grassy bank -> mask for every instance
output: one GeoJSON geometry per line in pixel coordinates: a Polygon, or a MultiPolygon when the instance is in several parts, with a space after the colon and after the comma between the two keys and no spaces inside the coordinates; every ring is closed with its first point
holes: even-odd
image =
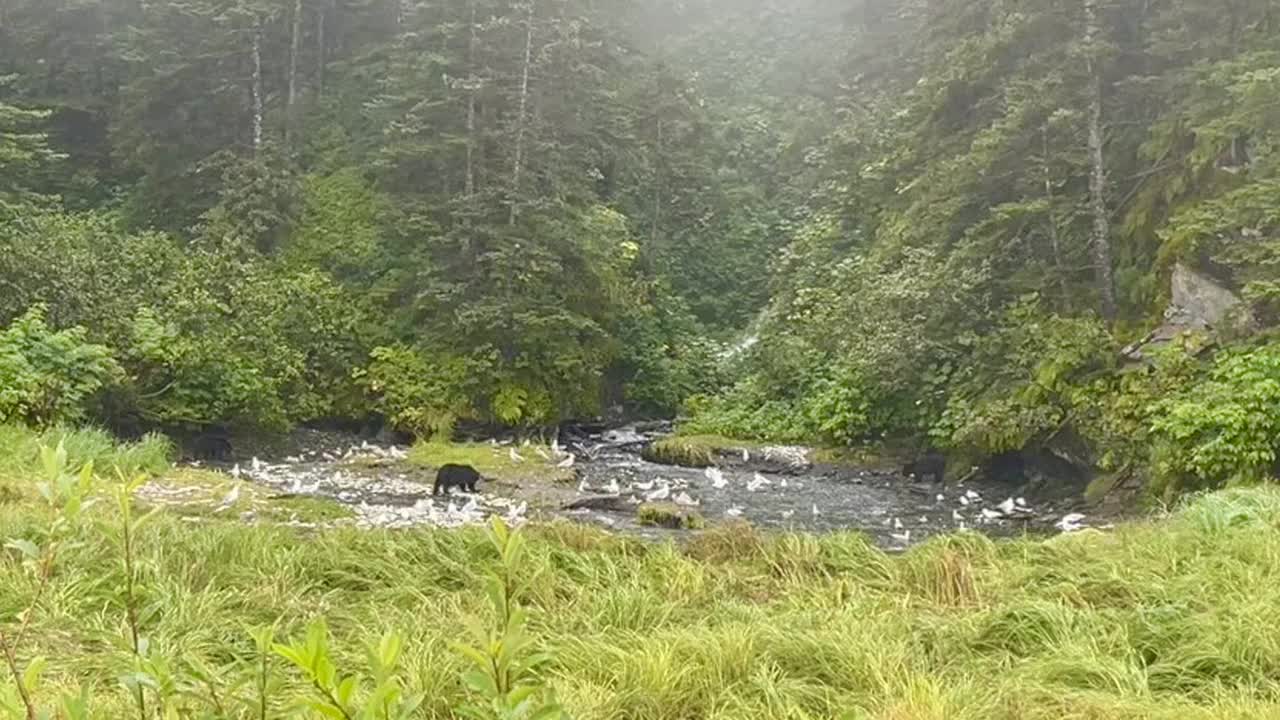
{"type": "MultiPolygon", "coordinates": [[[[526,528],[527,556],[520,566],[536,644],[551,657],[543,675],[575,719],[874,719],[878,720],[1257,719],[1280,716],[1280,493],[1262,487],[1201,496],[1164,520],[1038,541],[993,542],[974,534],[937,539],[900,556],[888,556],[855,534],[767,536],[742,525],[718,528],[681,546],[634,541],[563,523],[526,528]]],[[[9,641],[21,634],[16,659],[24,666],[48,660],[34,700],[47,708],[69,693],[87,692],[93,719],[139,717],[136,701],[119,680],[135,670],[174,692],[169,704],[177,717],[261,717],[250,686],[236,684],[261,662],[249,629],[275,625],[278,641],[297,641],[316,617],[328,622],[338,674],[366,671],[365,645],[392,629],[404,636],[398,683],[426,699],[413,717],[448,719],[469,696],[461,677],[466,662],[453,648],[465,618],[488,613],[481,574],[499,561],[479,529],[371,533],[353,529],[297,530],[267,523],[247,527],[230,514],[192,520],[178,507],[135,526],[132,539],[138,623],[150,655],[138,665],[131,651],[119,511],[100,501],[83,522],[53,537],[61,549],[44,580],[16,542],[0,554],[0,625],[9,641]],[[32,606],[26,633],[14,618],[32,606]]],[[[0,505],[0,537],[45,544],[53,511],[28,494],[0,505]]],[[[307,710],[284,714],[312,690],[309,682],[271,655],[270,717],[322,717],[307,710]]],[[[186,470],[160,479],[187,488],[226,481],[186,470]]],[[[12,680],[0,672],[0,716],[19,707],[12,680]]],[[[104,478],[94,492],[108,497],[115,484],[104,478]]]]}
{"type": "Polygon", "coordinates": [[[56,446],[61,442],[67,451],[70,465],[78,467],[91,462],[100,475],[133,474],[139,472],[159,475],[168,469],[174,454],[174,448],[168,439],[158,435],[149,435],[136,442],[119,443],[107,432],[95,429],[70,429],[58,428],[36,431],[20,425],[0,424],[0,485],[16,490],[30,485],[30,479],[38,474],[41,446],[56,446]]]}
{"type": "MultiPolygon", "coordinates": [[[[1263,489],[1230,491],[1200,498],[1166,520],[1046,540],[995,543],[975,534],[936,540],[899,557],[886,556],[856,534],[763,536],[742,525],[720,528],[681,546],[638,542],[564,524],[529,528],[528,558],[521,567],[537,643],[552,659],[544,674],[574,718],[874,718],[878,720],[993,720],[1083,718],[1275,718],[1280,705],[1280,491],[1263,489]]],[[[365,666],[364,644],[393,628],[406,638],[400,682],[426,698],[414,718],[452,718],[465,697],[462,658],[450,648],[466,616],[487,613],[480,571],[495,566],[496,556],[479,531],[362,532],[342,529],[304,533],[281,527],[192,522],[163,512],[134,534],[142,630],[150,647],[149,673],[162,667],[176,684],[191,679],[184,717],[260,717],[237,704],[231,683],[259,661],[246,628],[277,625],[277,638],[298,640],[310,618],[326,618],[337,668],[342,674],[365,666]],[[198,714],[220,691],[223,714],[198,714]],[[213,677],[211,691],[190,678],[213,677]]],[[[0,613],[12,638],[15,615],[37,600],[19,657],[43,656],[49,661],[37,699],[45,703],[84,684],[92,698],[91,718],[138,718],[133,699],[117,680],[132,668],[119,543],[104,542],[120,519],[105,502],[57,556],[56,569],[43,585],[12,551],[0,559],[0,613]]],[[[51,512],[25,500],[0,505],[0,537],[41,540],[51,512]]],[[[272,703],[281,711],[308,692],[308,683],[274,659],[272,703]]],[[[0,704],[15,699],[5,677],[0,704]]]]}
{"type": "Polygon", "coordinates": [[[689,467],[706,467],[715,465],[720,457],[727,453],[739,453],[744,449],[751,450],[762,446],[757,442],[740,440],[717,435],[672,435],[653,442],[644,452],[644,458],[652,462],[689,467]]]}
{"type": "Polygon", "coordinates": [[[419,442],[411,448],[408,460],[413,465],[432,470],[448,463],[469,465],[477,469],[484,478],[508,482],[525,480],[566,483],[574,481],[575,475],[572,468],[562,468],[558,466],[559,459],[554,459],[550,447],[540,445],[510,446],[493,445],[486,443],[463,443],[419,442]]]}

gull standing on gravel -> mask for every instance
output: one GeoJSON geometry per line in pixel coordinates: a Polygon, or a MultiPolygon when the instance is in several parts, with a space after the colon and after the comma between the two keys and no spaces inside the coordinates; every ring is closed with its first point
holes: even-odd
{"type": "Polygon", "coordinates": [[[241,483],[237,482],[222,500],[220,506],[213,513],[221,513],[231,508],[239,501],[241,490],[241,483]]]}

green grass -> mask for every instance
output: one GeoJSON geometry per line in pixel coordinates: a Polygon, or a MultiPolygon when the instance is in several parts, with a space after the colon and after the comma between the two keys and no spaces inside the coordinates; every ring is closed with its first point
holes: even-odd
{"type": "Polygon", "coordinates": [[[119,443],[107,432],[95,429],[73,429],[55,428],[37,431],[18,425],[0,424],[0,484],[16,485],[38,474],[41,445],[55,446],[61,441],[66,449],[70,463],[78,467],[91,461],[99,474],[114,475],[118,472],[129,475],[141,472],[150,475],[162,474],[169,469],[174,453],[173,444],[162,435],[149,435],[136,442],[119,443]]]}
{"type": "Polygon", "coordinates": [[[762,447],[762,443],[734,439],[716,435],[675,435],[659,439],[651,444],[644,452],[645,459],[652,462],[689,467],[707,467],[715,464],[722,453],[762,447]]]}
{"type": "Polygon", "coordinates": [[[449,443],[420,441],[412,447],[409,454],[409,464],[434,470],[445,464],[456,464],[469,465],[477,469],[484,478],[509,482],[533,480],[538,481],[565,483],[575,480],[574,470],[557,467],[557,463],[543,458],[539,450],[551,457],[550,447],[530,445],[515,448],[522,462],[512,460],[510,454],[512,447],[478,443],[449,443]]]}
{"type": "Polygon", "coordinates": [[[637,508],[637,521],[641,526],[695,530],[705,528],[706,524],[705,519],[697,512],[683,508],[673,503],[644,503],[637,508]]]}
{"type": "MultiPolygon", "coordinates": [[[[974,534],[939,538],[897,557],[884,554],[859,535],[762,534],[741,523],[709,530],[683,546],[642,542],[564,523],[529,527],[525,577],[533,632],[552,660],[544,675],[577,720],[774,719],[864,718],[874,720],[1237,720],[1280,716],[1280,490],[1229,490],[1197,498],[1165,519],[1050,539],[995,542],[974,534]]],[[[482,572],[497,560],[480,531],[363,532],[344,528],[303,532],[272,525],[244,526],[233,521],[197,523],[162,512],[142,527],[135,541],[144,605],[143,626],[153,657],[179,675],[196,663],[219,669],[254,660],[245,627],[278,623],[280,639],[298,639],[310,618],[326,617],[341,672],[363,669],[365,644],[390,628],[405,635],[402,682],[427,698],[416,718],[452,718],[465,696],[462,659],[450,649],[466,616],[488,613],[482,572]]],[[[110,504],[102,502],[75,542],[65,546],[32,619],[20,658],[44,655],[50,663],[37,698],[44,704],[84,683],[95,699],[90,717],[111,720],[139,717],[117,680],[132,667],[126,646],[119,545],[103,538],[115,520],[110,504]]],[[[12,631],[14,617],[37,596],[39,584],[12,552],[0,554],[0,624],[12,631]]],[[[24,500],[0,505],[0,538],[40,539],[51,517],[40,505],[24,500]]],[[[278,712],[307,690],[304,680],[276,663],[282,684],[273,694],[278,712]]],[[[192,712],[178,717],[258,717],[240,712],[208,716],[192,712]]],[[[190,482],[225,482],[206,473],[190,482]]],[[[0,675],[0,707],[8,680],[0,675]]]]}

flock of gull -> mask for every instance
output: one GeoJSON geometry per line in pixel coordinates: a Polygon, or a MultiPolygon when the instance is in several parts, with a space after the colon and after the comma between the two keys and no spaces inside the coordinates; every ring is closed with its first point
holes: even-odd
{"type": "MultiPolygon", "coordinates": [[[[217,514],[228,512],[240,502],[242,484],[247,481],[276,492],[272,499],[305,498],[310,497],[331,499],[349,508],[354,514],[356,527],[397,529],[428,525],[446,528],[483,524],[490,516],[501,515],[510,525],[519,525],[527,521],[528,503],[480,493],[472,494],[457,492],[445,498],[431,497],[431,486],[411,480],[403,473],[388,471],[373,476],[359,471],[360,463],[404,460],[409,456],[404,448],[373,445],[366,441],[343,452],[311,451],[285,458],[282,463],[267,463],[255,457],[246,465],[236,464],[228,471],[235,483],[213,512],[217,514]],[[334,463],[351,463],[346,469],[334,463]]],[[[241,514],[247,520],[254,519],[254,511],[248,510],[241,514]]]]}
{"type": "MultiPolygon", "coordinates": [[[[333,500],[352,510],[354,525],[365,528],[402,528],[422,526],[453,528],[484,523],[490,516],[499,515],[515,526],[527,521],[528,502],[481,493],[469,494],[456,490],[442,498],[431,497],[430,487],[399,472],[398,463],[409,457],[406,448],[371,444],[366,441],[339,451],[313,449],[272,464],[256,458],[228,469],[234,484],[215,509],[215,514],[230,513],[240,505],[242,484],[248,482],[274,493],[272,499],[315,497],[333,500]]],[[[775,497],[786,498],[773,512],[785,522],[800,524],[797,515],[809,514],[815,526],[825,511],[833,513],[834,526],[842,523],[833,498],[811,503],[815,496],[803,494],[806,484],[821,481],[794,473],[808,466],[807,454],[801,448],[761,448],[756,459],[782,469],[774,478],[750,469],[751,451],[741,450],[743,466],[728,473],[720,467],[708,467],[698,476],[621,480],[618,473],[597,474],[595,485],[582,478],[576,488],[580,506],[572,503],[565,508],[596,506],[616,513],[647,503],[669,503],[681,508],[706,510],[704,500],[714,507],[714,514],[733,519],[757,515],[761,505],[775,506],[775,497]],[[766,492],[770,497],[751,503],[749,495],[766,492]]],[[[883,516],[884,535],[903,547],[912,543],[912,533],[927,534],[944,529],[966,531],[980,527],[1032,521],[1038,514],[1023,497],[1010,497],[998,503],[988,503],[977,490],[962,488],[950,498],[939,492],[933,504],[916,506],[920,516],[883,516]]],[[[623,446],[636,439],[622,434],[591,449],[578,443],[571,451],[560,446],[557,438],[549,447],[493,441],[493,445],[507,445],[507,457],[512,463],[541,462],[563,469],[575,468],[579,455],[593,459],[602,447],[623,446]]],[[[1070,513],[1055,521],[1054,527],[1065,534],[1088,528],[1084,514],[1070,513]]],[[[619,522],[606,514],[596,518],[610,527],[619,522]]],[[[243,519],[254,520],[254,509],[241,512],[243,519]]],[[[857,477],[852,482],[862,484],[865,478],[857,477]]]]}

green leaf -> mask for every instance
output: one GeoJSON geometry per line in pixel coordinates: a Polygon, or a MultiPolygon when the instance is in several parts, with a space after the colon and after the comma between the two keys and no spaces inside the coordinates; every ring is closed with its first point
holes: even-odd
{"type": "Polygon", "coordinates": [[[41,553],[40,548],[34,543],[28,540],[22,539],[12,539],[7,542],[5,547],[16,550],[29,560],[38,560],[41,553]]]}
{"type": "Polygon", "coordinates": [[[41,656],[30,659],[23,675],[23,682],[26,688],[33,690],[39,687],[39,682],[42,675],[48,664],[47,659],[41,656]]]}

